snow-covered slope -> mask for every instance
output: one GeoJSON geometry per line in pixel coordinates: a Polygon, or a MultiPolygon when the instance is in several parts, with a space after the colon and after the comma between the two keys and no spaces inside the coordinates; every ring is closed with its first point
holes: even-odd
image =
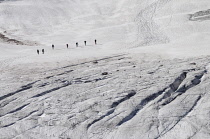
{"type": "Polygon", "coordinates": [[[173,42],[177,42],[177,40],[185,40],[192,36],[196,37],[199,35],[203,34],[202,37],[208,35],[209,31],[209,23],[208,19],[203,22],[193,21],[189,20],[189,15],[199,11],[208,10],[209,3],[208,1],[190,0],[186,1],[180,0],[175,1],[171,0],[105,0],[107,1],[99,0],[64,0],[22,0],[20,1],[14,1],[4,2],[0,4],[0,32],[9,37],[24,41],[25,40],[46,44],[58,43],[59,44],[68,43],[75,44],[76,40],[82,42],[87,39],[88,43],[96,38],[102,41],[104,45],[106,44],[110,46],[114,43],[116,48],[120,44],[119,46],[138,46],[173,42]]]}
{"type": "Polygon", "coordinates": [[[205,0],[76,0],[4,0],[0,2],[0,135],[0,139],[20,138],[27,139],[33,138],[40,139],[44,138],[49,139],[97,139],[101,138],[114,139],[158,139],[185,139],[210,138],[209,116],[210,112],[209,108],[210,56],[209,46],[210,42],[210,14],[209,9],[210,1],[205,0]],[[45,54],[36,54],[37,49],[45,49],[45,54]],[[98,39],[98,45],[94,44],[94,39],[98,39]],[[79,42],[79,47],[75,47],[75,42],[79,42]],[[51,44],[55,44],[55,49],[51,49],[51,44]],[[84,46],[84,39],[88,45],[84,46]],[[66,43],[70,45],[66,48],[66,43]]]}
{"type": "Polygon", "coordinates": [[[107,57],[95,60],[85,61],[74,64],[66,64],[70,61],[57,63],[52,70],[50,65],[45,63],[41,66],[37,66],[26,64],[11,66],[7,67],[1,76],[1,85],[0,108],[0,138],[45,138],[50,139],[65,138],[63,139],[71,138],[75,139],[84,138],[92,138],[96,139],[101,138],[131,139],[148,138],[174,138],[178,139],[197,138],[209,138],[209,95],[209,61],[209,57],[200,58],[148,61],[149,57],[143,55],[139,61],[132,55],[118,55],[111,57],[107,57]],[[64,66],[58,65],[62,63],[64,66]]]}

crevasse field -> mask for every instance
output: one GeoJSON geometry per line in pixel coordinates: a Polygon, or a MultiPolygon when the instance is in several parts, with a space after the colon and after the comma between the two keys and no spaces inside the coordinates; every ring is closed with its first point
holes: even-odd
{"type": "Polygon", "coordinates": [[[210,30],[210,0],[204,0],[0,0],[0,139],[133,139],[210,139],[210,30]],[[44,49],[46,53],[42,54],[41,49],[44,49]],[[93,42],[97,38],[97,45],[93,42]],[[87,47],[83,44],[87,40],[87,47]],[[41,51],[37,55],[37,49],[41,51]],[[77,41],[79,46],[75,47],[77,41]],[[55,48],[51,49],[53,43],[55,48]],[[70,45],[68,50],[66,44],[70,45]]]}

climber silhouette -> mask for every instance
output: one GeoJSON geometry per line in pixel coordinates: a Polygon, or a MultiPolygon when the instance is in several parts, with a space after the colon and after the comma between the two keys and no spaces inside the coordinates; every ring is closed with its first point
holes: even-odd
{"type": "Polygon", "coordinates": [[[68,44],[66,44],[67,48],[68,50],[68,44]]]}
{"type": "Polygon", "coordinates": [[[97,45],[97,40],[95,38],[95,45],[97,45]]]}
{"type": "Polygon", "coordinates": [[[37,48],[37,53],[39,56],[39,50],[37,48]]]}
{"type": "Polygon", "coordinates": [[[84,41],[85,47],[86,45],[86,41],[84,41]]]}

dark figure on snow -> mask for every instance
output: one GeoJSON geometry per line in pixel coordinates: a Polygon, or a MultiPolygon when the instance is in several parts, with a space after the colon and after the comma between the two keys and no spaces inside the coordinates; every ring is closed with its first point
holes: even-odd
{"type": "Polygon", "coordinates": [[[95,45],[97,45],[97,40],[95,38],[95,45]]]}
{"type": "Polygon", "coordinates": [[[42,49],[42,54],[44,54],[44,49],[42,49]]]}
{"type": "Polygon", "coordinates": [[[84,41],[85,47],[86,45],[86,41],[84,41]]]}
{"type": "Polygon", "coordinates": [[[78,42],[76,42],[76,47],[78,47],[78,42]]]}
{"type": "Polygon", "coordinates": [[[37,48],[37,53],[39,56],[39,50],[37,48]]]}
{"type": "Polygon", "coordinates": [[[67,48],[68,50],[68,44],[66,44],[67,48]]]}
{"type": "Polygon", "coordinates": [[[54,49],[54,45],[52,45],[52,49],[54,49]]]}

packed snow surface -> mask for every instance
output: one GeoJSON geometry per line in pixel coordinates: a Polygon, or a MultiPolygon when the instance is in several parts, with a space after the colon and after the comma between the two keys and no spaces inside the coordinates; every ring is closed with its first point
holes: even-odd
{"type": "Polygon", "coordinates": [[[204,0],[73,0],[0,0],[0,139],[20,138],[27,139],[35,138],[40,139],[101,139],[185,139],[210,138],[210,96],[209,92],[210,88],[210,51],[209,47],[210,41],[210,0],[204,0]],[[45,53],[43,55],[41,49],[45,49],[45,53]],[[97,45],[93,42],[97,38],[97,45]],[[83,44],[87,40],[87,47],[83,44]],[[38,55],[36,49],[41,50],[38,55]],[[53,43],[55,48],[50,48],[53,43]],[[79,47],[75,46],[78,41],[79,47]]]}

